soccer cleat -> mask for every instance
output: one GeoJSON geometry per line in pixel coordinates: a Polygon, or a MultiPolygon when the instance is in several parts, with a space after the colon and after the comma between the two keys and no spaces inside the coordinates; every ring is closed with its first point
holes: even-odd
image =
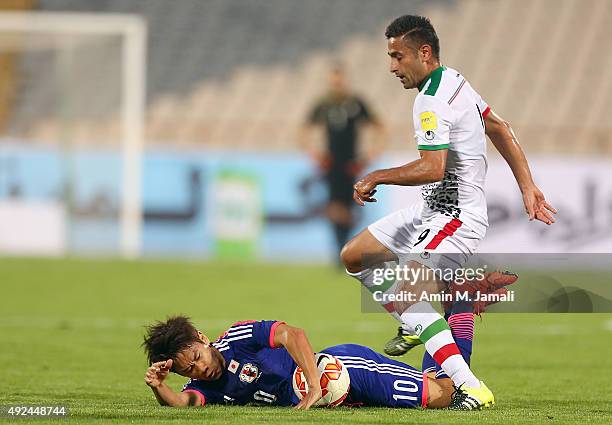
{"type": "Polygon", "coordinates": [[[480,386],[479,388],[459,386],[460,387],[455,387],[455,390],[451,398],[451,402],[447,409],[451,410],[481,410],[483,407],[488,408],[493,406],[495,402],[493,394],[484,383],[485,382],[480,381],[480,386]]]}
{"type": "MultiPolygon", "coordinates": [[[[478,291],[482,294],[497,294],[502,295],[508,292],[506,286],[513,284],[518,280],[518,275],[507,271],[503,272],[496,271],[485,274],[483,279],[479,279],[467,280],[461,284],[454,282],[451,285],[451,290],[453,294],[453,300],[458,292],[467,292],[470,297],[475,295],[478,291]]],[[[486,307],[497,302],[495,301],[476,301],[474,304],[474,313],[478,315],[484,312],[486,307]]],[[[452,305],[452,301],[445,301],[443,304],[444,309],[449,310],[452,305]]]]}
{"type": "Polygon", "coordinates": [[[384,351],[386,355],[393,356],[400,356],[405,354],[413,348],[423,343],[422,342],[417,335],[411,335],[405,332],[401,325],[398,329],[397,335],[386,343],[384,347],[384,351]]]}

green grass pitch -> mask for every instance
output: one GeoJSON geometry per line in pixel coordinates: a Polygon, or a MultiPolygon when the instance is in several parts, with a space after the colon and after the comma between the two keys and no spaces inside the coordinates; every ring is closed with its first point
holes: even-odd
{"type": "MultiPolygon", "coordinates": [[[[296,423],[363,424],[384,423],[443,424],[612,423],[612,393],[612,314],[488,314],[477,320],[473,368],[496,394],[497,406],[484,412],[460,412],[362,408],[315,409],[301,413],[288,408],[240,407],[207,407],[203,409],[172,409],[158,406],[143,379],[146,363],[140,346],[144,324],[176,313],[189,314],[206,334],[215,337],[234,321],[249,319],[281,319],[306,329],[315,350],[338,343],[361,343],[380,350],[387,338],[395,332],[396,323],[384,314],[361,314],[358,284],[334,269],[321,266],[300,266],[224,263],[202,263],[147,261],[131,262],[92,260],[47,260],[1,259],[0,359],[2,382],[0,405],[45,404],[67,404],[71,410],[70,418],[48,421],[52,423],[126,423],[287,424],[296,423]]],[[[402,359],[410,364],[420,365],[421,349],[402,359]]],[[[185,379],[174,375],[169,383],[178,390],[185,379]]]]}

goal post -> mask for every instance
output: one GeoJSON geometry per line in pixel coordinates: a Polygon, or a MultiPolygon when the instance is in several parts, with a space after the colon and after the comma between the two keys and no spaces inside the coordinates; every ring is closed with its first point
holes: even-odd
{"type": "Polygon", "coordinates": [[[122,257],[133,258],[141,254],[142,210],[142,156],[144,145],[144,131],[146,84],[146,55],[147,29],[145,21],[138,15],[116,14],[44,12],[0,12],[0,49],[6,51],[11,49],[10,44],[21,37],[39,36],[43,40],[47,34],[58,39],[78,41],[80,36],[112,36],[120,38],[121,52],[119,86],[120,94],[116,112],[118,127],[117,132],[120,145],[121,163],[121,198],[118,209],[119,231],[119,250],[122,257]]]}

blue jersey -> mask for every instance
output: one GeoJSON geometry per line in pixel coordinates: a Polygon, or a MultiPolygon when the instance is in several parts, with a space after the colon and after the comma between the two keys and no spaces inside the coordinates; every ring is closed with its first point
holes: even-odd
{"type": "Polygon", "coordinates": [[[244,405],[248,403],[261,403],[284,406],[294,405],[299,401],[292,390],[292,375],[296,365],[294,361],[284,348],[275,348],[274,343],[275,328],[283,322],[275,321],[247,321],[234,324],[220,337],[212,344],[221,354],[225,358],[226,368],[219,380],[209,381],[192,379],[184,386],[183,391],[194,391],[201,395],[201,404],[231,404],[244,405]]]}
{"type": "Polygon", "coordinates": [[[353,404],[367,406],[394,407],[408,408],[427,407],[427,377],[420,371],[404,363],[386,357],[365,346],[353,344],[344,344],[327,348],[321,351],[334,356],[342,362],[349,373],[350,379],[350,390],[344,404],[348,405],[353,404]]]}
{"type": "MultiPolygon", "coordinates": [[[[284,322],[272,321],[250,321],[235,323],[216,341],[211,344],[224,356],[226,368],[219,380],[207,381],[192,379],[184,386],[183,391],[195,392],[200,395],[201,404],[231,404],[244,405],[250,403],[284,406],[296,405],[299,401],[293,390],[292,375],[297,366],[285,348],[274,347],[274,334],[277,326],[284,322]]],[[[409,365],[390,359],[364,346],[352,344],[345,344],[327,348],[321,351],[335,356],[341,360],[349,372],[350,380],[350,392],[344,404],[356,404],[368,406],[411,407],[426,406],[427,386],[423,384],[423,374],[409,365]]]]}

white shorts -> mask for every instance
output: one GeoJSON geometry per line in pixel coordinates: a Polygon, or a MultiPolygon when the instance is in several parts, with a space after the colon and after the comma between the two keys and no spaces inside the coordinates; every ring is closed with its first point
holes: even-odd
{"type": "Polygon", "coordinates": [[[417,204],[410,207],[392,213],[371,224],[368,229],[375,238],[391,251],[399,257],[401,263],[413,259],[431,268],[457,268],[463,266],[472,254],[474,254],[482,237],[474,231],[466,227],[462,221],[441,214],[437,214],[426,219],[422,218],[423,204],[417,204]]]}

